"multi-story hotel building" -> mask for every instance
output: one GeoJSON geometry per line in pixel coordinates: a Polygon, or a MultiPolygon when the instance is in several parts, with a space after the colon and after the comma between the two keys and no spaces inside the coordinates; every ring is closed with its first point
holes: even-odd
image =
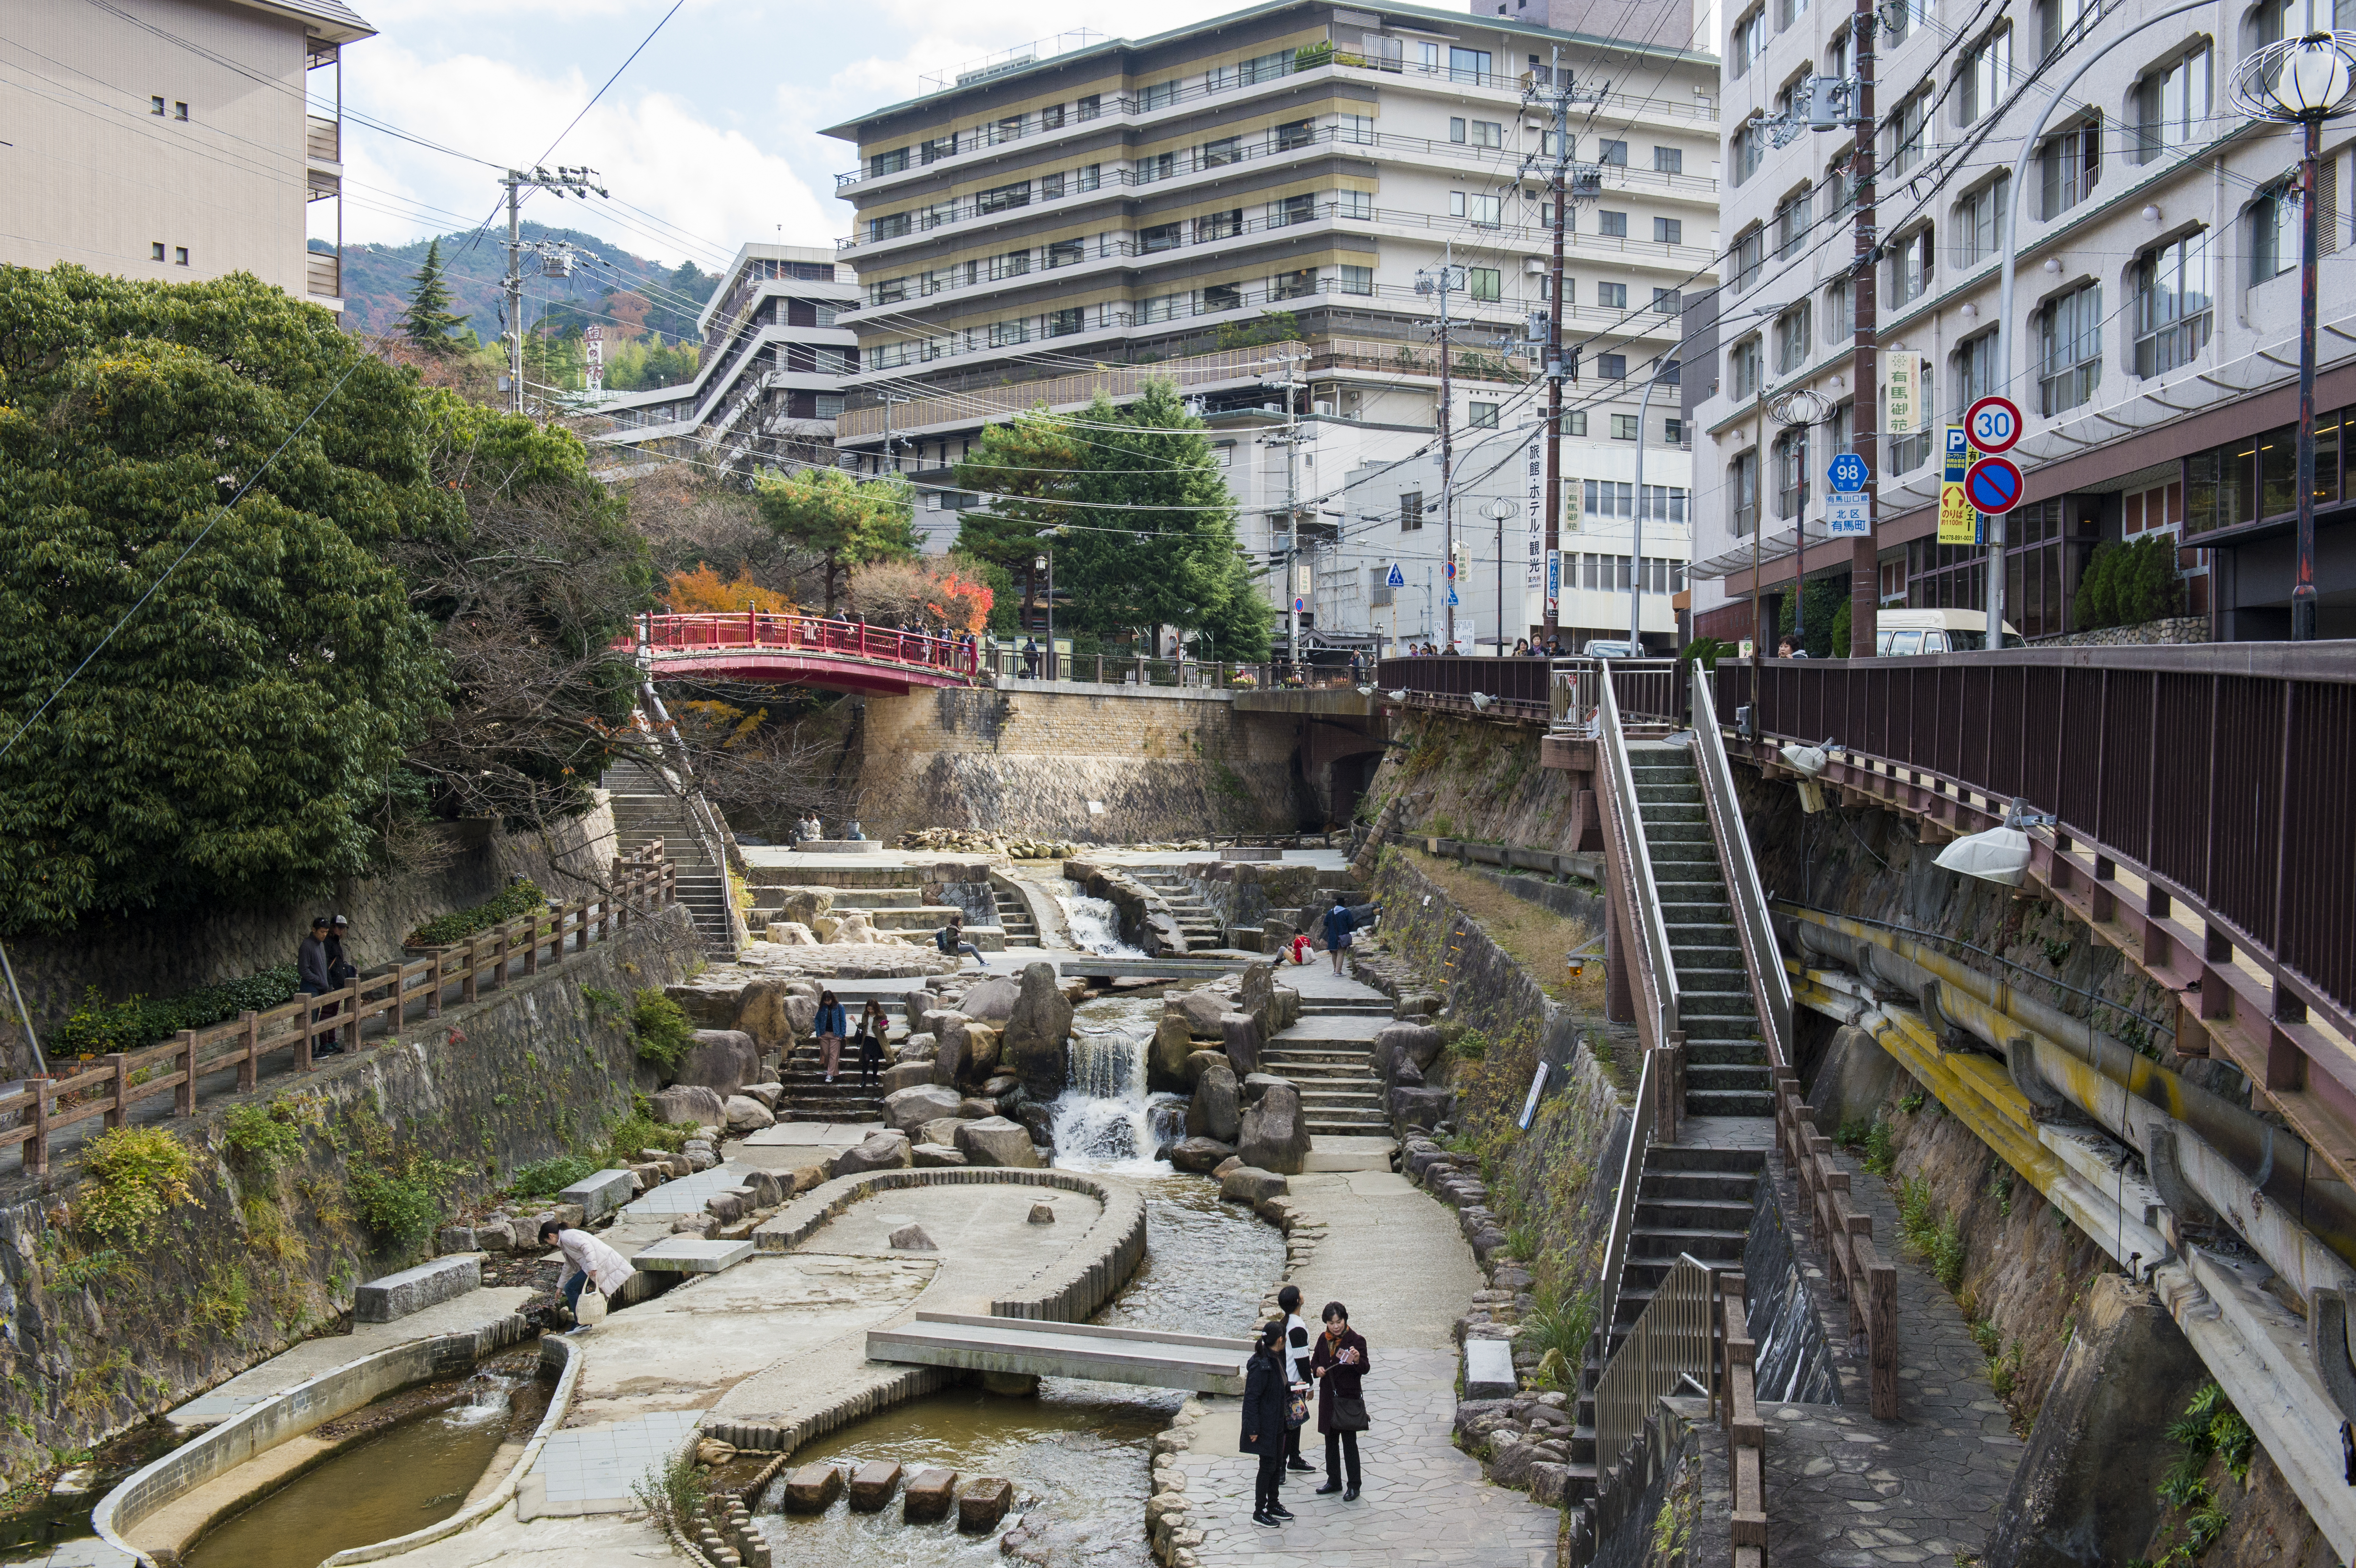
{"type": "MultiPolygon", "coordinates": [[[[1684,300],[1717,282],[1717,60],[1690,45],[1680,6],[1645,8],[1657,37],[1612,40],[1546,27],[1546,0],[1505,16],[1396,5],[1277,1],[1142,40],[1064,40],[977,66],[829,132],[858,145],[860,165],[837,181],[856,216],[839,254],[858,267],[863,298],[846,316],[862,350],[837,437],[845,460],[872,473],[896,466],[928,489],[923,522],[944,547],[968,498],[942,489],[984,422],[1035,404],[1076,409],[1099,391],[1133,398],[1151,375],[1173,378],[1205,413],[1242,509],[1242,544],[1269,572],[1271,603],[1300,597],[1319,630],[1439,636],[1419,588],[1443,559],[1438,453],[1440,279],[1448,279],[1456,531],[1464,573],[1459,638],[1496,636],[1497,504],[1516,507],[1505,533],[1508,641],[1542,618],[1522,509],[1526,444],[1545,393],[1527,344],[1530,314],[1548,309],[1550,72],[1572,73],[1571,157],[1600,171],[1600,197],[1574,203],[1563,310],[1567,342],[1582,348],[1562,470],[1580,505],[1565,521],[1564,549],[1602,575],[1633,552],[1636,443],[1644,444],[1650,628],[1667,637],[1669,584],[1682,581],[1690,456],[1676,387],[1659,387],[1638,430],[1644,378],[1674,370],[1684,300]],[[1300,565],[1290,585],[1281,569],[1298,517],[1300,565]],[[1395,564],[1411,589],[1385,587],[1395,564]]],[[[1560,620],[1577,635],[1626,635],[1625,594],[1602,593],[1592,606],[1567,593],[1560,620]]]]}
{"type": "Polygon", "coordinates": [[[844,381],[858,368],[861,353],[854,333],[838,319],[862,298],[854,272],[826,250],[751,242],[742,248],[697,319],[702,345],[695,375],[684,383],[665,388],[605,394],[574,426],[613,464],[630,468],[635,461],[691,460],[714,472],[746,475],[764,465],[832,462],[835,422],[842,409],[844,381]]]}
{"type": "MultiPolygon", "coordinates": [[[[2332,26],[2329,0],[2228,0],[2179,14],[2154,0],[2100,6],[2052,0],[2007,11],[1947,0],[1883,5],[1876,81],[1878,361],[1919,356],[1922,423],[1914,433],[1879,439],[1872,597],[1882,606],[1985,609],[1987,550],[1936,539],[1943,432],[1979,396],[2005,391],[2023,411],[2024,503],[2007,522],[2006,621],[2030,639],[2080,630],[2076,590],[2098,543],[2164,534],[2175,539],[2187,610],[2206,614],[2218,639],[2278,638],[2288,634],[2299,299],[2296,128],[2252,122],[2233,107],[2228,86],[2236,64],[2266,41],[2332,26]],[[2013,317],[1998,320],[2006,211],[2018,213],[2013,317]],[[2008,383],[1999,330],[2014,338],[2008,383]]],[[[1826,460],[1857,432],[1885,426],[1884,383],[1853,385],[1852,132],[1774,136],[1804,79],[1855,74],[1852,9],[1769,0],[1730,11],[1725,39],[1728,272],[1708,371],[1695,355],[1697,510],[1696,629],[1733,639],[1752,635],[1752,552],[1764,560],[1756,592],[1770,617],[1800,578],[1850,584],[1852,540],[1824,538],[1826,460]],[[1830,415],[1812,424],[1779,423],[1774,400],[1794,389],[1813,389],[1830,415]]],[[[2320,635],[2356,635],[2356,498],[2337,431],[2356,396],[2347,185],[2350,131],[2326,127],[2318,409],[2320,635]]]]}
{"type": "Polygon", "coordinates": [[[178,283],[242,271],[311,302],[341,310],[341,47],[374,36],[374,28],[337,0],[139,0],[99,6],[72,0],[0,0],[0,143],[7,144],[7,232],[0,234],[0,261],[44,269],[61,261],[123,276],[178,283]]]}

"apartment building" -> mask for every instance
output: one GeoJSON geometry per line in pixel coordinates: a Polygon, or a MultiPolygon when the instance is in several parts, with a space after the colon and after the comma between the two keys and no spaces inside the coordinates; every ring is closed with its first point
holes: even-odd
{"type": "MultiPolygon", "coordinates": [[[[1852,133],[1777,132],[1783,114],[1805,115],[1804,78],[1854,75],[1853,11],[1799,0],[1770,0],[1730,13],[1726,31],[1729,277],[1718,303],[1708,379],[1699,378],[1696,629],[1733,639],[1752,635],[1754,597],[1770,618],[1802,581],[1850,584],[1853,540],[1824,536],[1826,464],[1860,430],[1888,432],[1888,371],[1919,372],[1920,421],[1880,438],[1872,597],[1880,605],[1984,609],[1989,560],[1985,543],[1939,542],[1936,517],[1944,431],[1976,397],[2003,391],[2024,411],[2024,501],[2006,523],[2005,619],[2029,639],[2077,632],[2080,578],[2098,544],[2162,535],[2174,540],[2186,603],[2223,641],[2288,635],[2299,295],[2296,128],[2244,119],[2228,92],[2235,65],[2265,42],[2333,26],[2329,0],[2228,0],[2179,14],[2156,0],[2044,0],[2002,14],[1950,0],[1885,5],[1877,69],[1877,375],[1853,385],[1852,133]],[[1999,319],[2005,213],[2017,214],[2014,314],[1999,319]]],[[[2350,305],[2356,283],[2345,203],[2351,130],[2326,126],[2318,488],[2321,636],[2356,635],[2356,510],[2337,432],[2356,394],[2350,305]]]]}
{"type": "Polygon", "coordinates": [[[631,468],[640,463],[688,459],[715,472],[748,475],[763,466],[834,462],[834,427],[843,406],[843,386],[861,363],[857,336],[840,318],[862,299],[855,273],[825,249],[751,243],[742,247],[697,320],[702,343],[696,374],[685,383],[662,389],[605,393],[576,424],[603,469],[631,468]]]}
{"type": "MultiPolygon", "coordinates": [[[[1460,591],[1459,638],[1496,638],[1497,504],[1517,507],[1502,541],[1513,586],[1503,619],[1507,642],[1542,619],[1542,586],[1529,557],[1525,455],[1545,390],[1528,346],[1530,315],[1548,308],[1550,113],[1537,101],[1559,68],[1579,86],[1570,156],[1600,176],[1600,197],[1573,203],[1563,312],[1568,341],[1581,347],[1563,469],[1582,506],[1574,513],[1596,556],[1632,553],[1635,445],[1645,443],[1645,493],[1661,510],[1644,550],[1682,534],[1691,453],[1675,387],[1663,386],[1639,421],[1644,377],[1674,378],[1684,301],[1717,283],[1717,60],[1688,44],[1690,18],[1655,42],[1590,37],[1489,12],[1280,0],[1143,39],[1058,39],[926,83],[926,91],[830,129],[859,147],[860,166],[837,177],[855,221],[839,253],[859,268],[864,297],[847,316],[862,351],[837,437],[845,461],[868,473],[897,466],[925,487],[927,538],[945,548],[968,497],[948,490],[951,468],[988,421],[1040,402],[1060,410],[1135,396],[1151,375],[1174,379],[1209,422],[1242,509],[1243,547],[1267,565],[1270,603],[1300,600],[1321,632],[1387,632],[1402,602],[1373,585],[1395,565],[1409,582],[1441,566],[1446,523],[1435,465],[1440,396],[1440,281],[1447,279],[1454,521],[1468,587],[1460,591]],[[1299,523],[1297,575],[1282,571],[1299,523]]],[[[1439,624],[1400,622],[1398,635],[1437,639],[1439,624]]],[[[1595,634],[1626,635],[1625,612],[1614,612],[1595,634]]]]}
{"type": "Polygon", "coordinates": [[[117,275],[178,283],[242,271],[333,310],[341,310],[341,48],[374,35],[374,28],[337,0],[0,0],[0,143],[7,144],[8,232],[0,233],[0,261],[44,269],[63,261],[117,275]]]}

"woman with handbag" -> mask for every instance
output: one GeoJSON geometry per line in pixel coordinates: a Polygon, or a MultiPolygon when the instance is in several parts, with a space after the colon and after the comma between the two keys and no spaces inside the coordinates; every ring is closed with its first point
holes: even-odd
{"type": "Polygon", "coordinates": [[[1280,1349],[1284,1330],[1281,1318],[1267,1323],[1247,1364],[1247,1384],[1242,1402],[1239,1452],[1258,1457],[1253,1523],[1274,1529],[1295,1516],[1283,1508],[1279,1498],[1290,1402],[1286,1364],[1280,1349]]]}
{"type": "Polygon", "coordinates": [[[1325,1328],[1311,1356],[1311,1372],[1319,1381],[1318,1426],[1325,1440],[1327,1481],[1316,1490],[1320,1496],[1341,1491],[1344,1501],[1355,1500],[1360,1496],[1361,1473],[1356,1435],[1370,1425],[1362,1392],[1362,1380],[1370,1364],[1367,1341],[1349,1327],[1346,1307],[1335,1300],[1325,1305],[1322,1316],[1325,1328]]]}

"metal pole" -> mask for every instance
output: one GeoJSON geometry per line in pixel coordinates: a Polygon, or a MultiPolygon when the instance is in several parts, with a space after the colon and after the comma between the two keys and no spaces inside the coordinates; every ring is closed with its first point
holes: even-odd
{"type": "Polygon", "coordinates": [[[1440,304],[1439,337],[1440,366],[1440,389],[1438,419],[1441,453],[1441,507],[1443,518],[1444,580],[1449,587],[1449,602],[1443,603],[1443,651],[1453,651],[1456,573],[1453,525],[1451,419],[1452,384],[1449,306],[1453,272],[1451,240],[1444,248],[1438,286],[1440,304]]]}
{"type": "MultiPolygon", "coordinates": [[[[1548,560],[1558,563],[1560,545],[1563,376],[1562,354],[1563,292],[1569,141],[1568,120],[1569,81],[1562,68],[1558,45],[1551,56],[1550,81],[1555,90],[1556,160],[1551,183],[1554,206],[1546,369],[1548,382],[1544,476],[1545,486],[1544,539],[1548,560]]],[[[1543,634],[1549,642],[1559,636],[1558,598],[1547,593],[1547,581],[1541,580],[1543,634]]]]}
{"type": "Polygon", "coordinates": [[[1046,678],[1052,681],[1056,678],[1056,653],[1054,631],[1053,612],[1053,555],[1051,549],[1045,552],[1046,567],[1046,599],[1045,603],[1046,641],[1046,678]]]}
{"type": "Polygon", "coordinates": [[[1288,622],[1287,658],[1289,670],[1297,671],[1299,663],[1300,603],[1297,473],[1295,460],[1298,440],[1298,429],[1293,380],[1295,361],[1288,357],[1285,361],[1286,430],[1285,434],[1287,503],[1286,509],[1287,529],[1286,604],[1288,622]]]}
{"type": "Polygon", "coordinates": [[[1642,549],[1644,508],[1644,464],[1645,432],[1649,418],[1649,400],[1658,381],[1658,370],[1648,378],[1642,396],[1636,442],[1633,523],[1633,538],[1632,549],[1631,630],[1630,641],[1632,656],[1641,656],[1641,600],[1644,574],[1642,549]]]}
{"type": "Polygon", "coordinates": [[[2303,122],[2304,143],[2301,173],[2301,318],[2298,419],[2297,446],[2297,557],[2291,601],[2291,641],[2313,641],[2317,628],[2317,603],[2314,514],[2316,454],[2314,392],[2317,359],[2320,115],[2309,114],[2303,122]]]}
{"type": "Polygon", "coordinates": [[[48,1071],[44,1053],[20,990],[4,944],[0,944],[0,972],[5,972],[7,986],[32,1054],[33,1065],[32,1075],[47,1077],[48,1071]]]}
{"type": "Polygon", "coordinates": [[[524,177],[518,172],[510,169],[502,182],[507,187],[508,244],[508,272],[506,285],[509,335],[509,360],[511,389],[511,411],[519,414],[524,411],[522,298],[519,203],[519,189],[524,177]]]}
{"type": "MultiPolygon", "coordinates": [[[[1879,389],[1876,200],[1875,165],[1874,32],[1877,20],[1874,0],[1856,0],[1852,30],[1858,53],[1858,87],[1853,112],[1857,121],[1851,173],[1855,201],[1851,279],[1856,315],[1851,379],[1857,409],[1878,411],[1879,389]]],[[[1878,412],[1853,420],[1855,448],[1866,465],[1867,532],[1853,539],[1850,557],[1852,629],[1848,657],[1869,657],[1875,653],[1878,599],[1878,476],[1880,465],[1878,412]]],[[[1805,569],[1804,536],[1795,536],[1794,590],[1800,591],[1805,569]]],[[[1762,528],[1766,471],[1762,425],[1761,479],[1762,528]]]]}

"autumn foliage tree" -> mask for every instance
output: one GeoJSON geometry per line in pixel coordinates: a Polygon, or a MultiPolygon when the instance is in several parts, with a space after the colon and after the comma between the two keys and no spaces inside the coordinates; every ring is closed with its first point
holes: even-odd
{"type": "Polygon", "coordinates": [[[798,608],[788,595],[759,584],[742,570],[725,581],[709,563],[667,575],[661,597],[674,613],[758,611],[766,613],[792,614],[798,608]]]}
{"type": "Polygon", "coordinates": [[[914,559],[876,561],[853,570],[848,593],[853,607],[869,621],[892,625],[918,624],[931,631],[980,634],[988,624],[994,600],[993,591],[980,577],[975,563],[953,557],[922,556],[914,559]]]}

